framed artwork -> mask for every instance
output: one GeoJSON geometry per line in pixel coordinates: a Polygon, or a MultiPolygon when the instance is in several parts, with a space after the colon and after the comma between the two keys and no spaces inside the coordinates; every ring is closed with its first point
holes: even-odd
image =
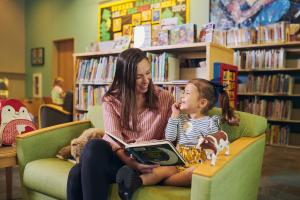
{"type": "Polygon", "coordinates": [[[217,28],[226,29],[239,26],[246,27],[256,27],[260,25],[266,25],[274,23],[281,21],[288,21],[292,23],[300,23],[300,18],[299,14],[300,4],[299,0],[259,0],[261,1],[253,0],[238,1],[234,0],[210,0],[210,21],[215,23],[217,28]]]}
{"type": "Polygon", "coordinates": [[[33,97],[37,97],[41,98],[42,96],[42,74],[40,73],[33,73],[33,82],[32,87],[33,87],[32,89],[33,93],[33,97]]]}
{"type": "Polygon", "coordinates": [[[32,48],[31,51],[31,65],[44,65],[44,48],[42,47],[38,47],[40,48],[32,48]]]}

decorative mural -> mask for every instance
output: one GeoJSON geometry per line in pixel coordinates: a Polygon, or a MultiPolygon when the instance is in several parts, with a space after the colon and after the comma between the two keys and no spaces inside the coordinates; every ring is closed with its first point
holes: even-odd
{"type": "Polygon", "coordinates": [[[104,41],[113,40],[121,36],[128,35],[132,35],[133,31],[132,31],[135,26],[146,24],[157,25],[155,24],[160,24],[162,19],[176,17],[179,25],[189,22],[189,0],[120,0],[120,1],[109,3],[99,5],[98,20],[98,37],[99,41],[104,41]]]}
{"type": "Polygon", "coordinates": [[[228,29],[232,27],[256,27],[260,25],[266,25],[281,21],[287,21],[291,23],[300,23],[300,0],[210,0],[210,21],[216,23],[216,27],[224,29],[228,29]]]}

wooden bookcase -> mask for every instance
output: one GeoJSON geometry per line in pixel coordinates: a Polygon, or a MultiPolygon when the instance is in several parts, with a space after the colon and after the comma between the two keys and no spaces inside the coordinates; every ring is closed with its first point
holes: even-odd
{"type": "MultiPolygon", "coordinates": [[[[239,77],[243,83],[243,79],[250,82],[248,76],[256,77],[281,76],[288,76],[289,87],[287,91],[283,92],[267,92],[262,89],[264,85],[263,82],[259,83],[258,79],[253,79],[255,80],[253,85],[258,87],[260,91],[248,89],[250,86],[246,84],[246,89],[244,88],[238,92],[239,105],[241,110],[247,111],[243,105],[255,102],[260,102],[258,108],[252,110],[254,114],[258,114],[264,108],[260,100],[265,100],[268,102],[274,101],[276,99],[283,102],[283,105],[290,100],[291,104],[289,109],[290,113],[286,119],[286,117],[280,118],[274,118],[264,115],[268,118],[269,126],[269,136],[267,136],[268,142],[270,145],[300,148],[300,127],[299,129],[300,121],[300,78],[300,42],[288,42],[282,43],[257,44],[245,45],[231,47],[235,52],[240,51],[240,52],[251,51],[273,50],[274,49],[278,50],[283,48],[285,53],[284,56],[285,62],[285,66],[281,66],[277,68],[273,67],[263,68],[257,68],[256,63],[254,68],[241,69],[239,65],[239,77]],[[289,131],[289,135],[281,134],[280,133],[276,136],[277,133],[283,126],[289,131]],[[277,124],[280,128],[274,128],[277,124]],[[272,142],[270,137],[274,137],[272,142]],[[248,103],[244,103],[248,101],[248,103]]],[[[234,55],[234,64],[237,64],[236,60],[234,55]]],[[[282,112],[284,111],[279,109],[275,112],[282,112]]],[[[269,84],[270,88],[275,84],[269,84]]],[[[267,112],[271,110],[267,107],[267,112]]],[[[247,60],[243,56],[242,59],[247,60]]]]}
{"type": "MultiPolygon", "coordinates": [[[[142,49],[143,51],[151,53],[155,53],[159,54],[164,52],[171,53],[177,56],[178,59],[187,59],[202,58],[206,60],[207,78],[212,80],[213,76],[213,66],[215,62],[220,62],[224,63],[233,64],[233,50],[222,46],[210,43],[194,43],[190,44],[174,45],[162,46],[158,46],[146,48],[142,49]]],[[[108,87],[111,81],[100,81],[96,82],[87,80],[79,82],[77,80],[77,75],[79,68],[79,64],[81,60],[96,59],[100,59],[101,57],[116,56],[122,51],[112,51],[108,52],[100,52],[82,53],[78,53],[74,54],[74,72],[73,76],[75,85],[74,86],[74,105],[73,116],[74,120],[78,120],[82,117],[87,113],[88,105],[77,105],[81,97],[79,96],[80,90],[79,88],[95,88],[108,87]]],[[[186,82],[174,81],[169,81],[165,82],[153,82],[159,85],[169,86],[184,85],[186,82]]],[[[101,99],[101,94],[95,98],[101,99]]]]}

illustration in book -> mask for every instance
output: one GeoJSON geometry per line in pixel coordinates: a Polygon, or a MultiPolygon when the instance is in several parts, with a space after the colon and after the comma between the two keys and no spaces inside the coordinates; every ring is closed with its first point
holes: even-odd
{"type": "Polygon", "coordinates": [[[183,158],[176,149],[170,141],[164,140],[144,141],[146,142],[132,143],[128,144],[116,136],[110,133],[106,132],[106,133],[110,138],[121,146],[123,146],[126,152],[131,155],[139,162],[143,164],[158,164],[162,166],[168,166],[185,165],[185,162],[183,158]]]}

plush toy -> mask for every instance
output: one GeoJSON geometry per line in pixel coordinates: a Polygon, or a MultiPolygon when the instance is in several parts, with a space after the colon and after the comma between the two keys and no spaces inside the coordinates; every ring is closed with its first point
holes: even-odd
{"type": "Polygon", "coordinates": [[[86,130],[79,136],[80,137],[74,139],[71,141],[71,145],[64,147],[58,152],[57,157],[64,160],[70,158],[71,156],[75,159],[76,163],[79,163],[81,151],[82,151],[85,145],[89,140],[94,139],[101,139],[105,132],[98,128],[90,128],[86,130]]]}
{"type": "Polygon", "coordinates": [[[7,100],[1,101],[0,108],[0,146],[3,145],[15,145],[15,139],[17,135],[32,131],[36,129],[35,125],[31,120],[30,116],[26,107],[19,101],[15,99],[11,99],[7,100]]]}
{"type": "Polygon", "coordinates": [[[207,159],[211,160],[211,165],[215,166],[217,158],[218,153],[224,149],[225,147],[226,149],[225,155],[229,155],[229,142],[227,133],[226,133],[223,131],[217,131],[219,132],[210,135],[204,136],[206,137],[200,136],[200,137],[198,141],[197,148],[198,149],[201,151],[205,151],[207,159]]]}

